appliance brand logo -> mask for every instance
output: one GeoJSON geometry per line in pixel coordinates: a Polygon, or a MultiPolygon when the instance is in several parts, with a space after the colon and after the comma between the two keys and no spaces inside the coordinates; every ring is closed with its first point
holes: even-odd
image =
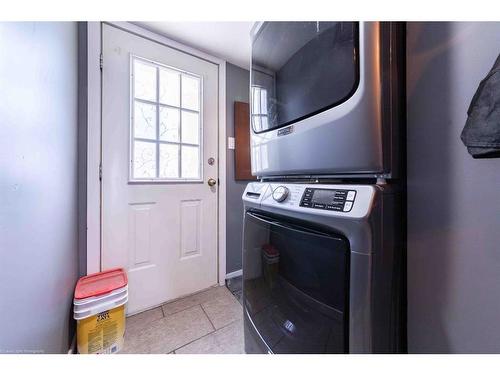
{"type": "Polygon", "coordinates": [[[282,136],[287,135],[292,133],[294,128],[293,125],[283,128],[279,129],[277,133],[277,136],[282,136]]]}

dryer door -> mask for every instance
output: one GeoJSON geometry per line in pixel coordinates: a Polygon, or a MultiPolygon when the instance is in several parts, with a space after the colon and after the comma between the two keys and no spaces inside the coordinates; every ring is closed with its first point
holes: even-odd
{"type": "Polygon", "coordinates": [[[344,353],[348,351],[348,291],[349,269],[349,248],[347,240],[338,235],[323,232],[310,227],[254,212],[246,212],[243,254],[244,303],[245,311],[254,328],[255,338],[264,342],[269,351],[275,353],[344,353]]]}
{"type": "Polygon", "coordinates": [[[265,22],[255,37],[252,48],[251,121],[254,132],[259,133],[282,127],[338,105],[347,100],[352,96],[359,82],[358,22],[297,22],[265,22]]]}

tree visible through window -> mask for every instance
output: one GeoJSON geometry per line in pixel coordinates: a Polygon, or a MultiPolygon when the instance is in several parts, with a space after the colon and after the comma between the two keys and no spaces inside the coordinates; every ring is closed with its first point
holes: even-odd
{"type": "Polygon", "coordinates": [[[133,180],[202,180],[201,169],[201,100],[202,86],[201,77],[169,67],[136,57],[132,57],[131,92],[131,176],[133,180]]]}

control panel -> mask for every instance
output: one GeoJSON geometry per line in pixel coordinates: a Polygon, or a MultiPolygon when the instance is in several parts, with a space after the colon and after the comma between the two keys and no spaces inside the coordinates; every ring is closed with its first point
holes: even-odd
{"type": "Polygon", "coordinates": [[[275,188],[272,193],[273,199],[277,202],[283,202],[287,198],[289,194],[289,190],[287,187],[283,186],[279,186],[275,188]]]}
{"type": "Polygon", "coordinates": [[[356,190],[336,189],[329,189],[309,188],[309,187],[305,189],[300,202],[300,207],[307,207],[317,209],[337,211],[348,212],[352,209],[356,195],[356,190]]]}
{"type": "Polygon", "coordinates": [[[332,184],[312,184],[261,182],[251,182],[247,186],[242,198],[246,206],[264,209],[269,208],[278,209],[284,212],[288,211],[292,211],[300,213],[312,213],[323,216],[333,216],[355,218],[362,218],[367,216],[371,208],[372,202],[375,192],[375,187],[370,185],[332,184]]]}

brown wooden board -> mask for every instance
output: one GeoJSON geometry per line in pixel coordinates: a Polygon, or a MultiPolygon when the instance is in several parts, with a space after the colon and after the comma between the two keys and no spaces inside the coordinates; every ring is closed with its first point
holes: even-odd
{"type": "Polygon", "coordinates": [[[249,107],[249,103],[234,101],[234,123],[235,145],[235,180],[254,180],[257,178],[251,174],[250,143],[249,107]]]}

